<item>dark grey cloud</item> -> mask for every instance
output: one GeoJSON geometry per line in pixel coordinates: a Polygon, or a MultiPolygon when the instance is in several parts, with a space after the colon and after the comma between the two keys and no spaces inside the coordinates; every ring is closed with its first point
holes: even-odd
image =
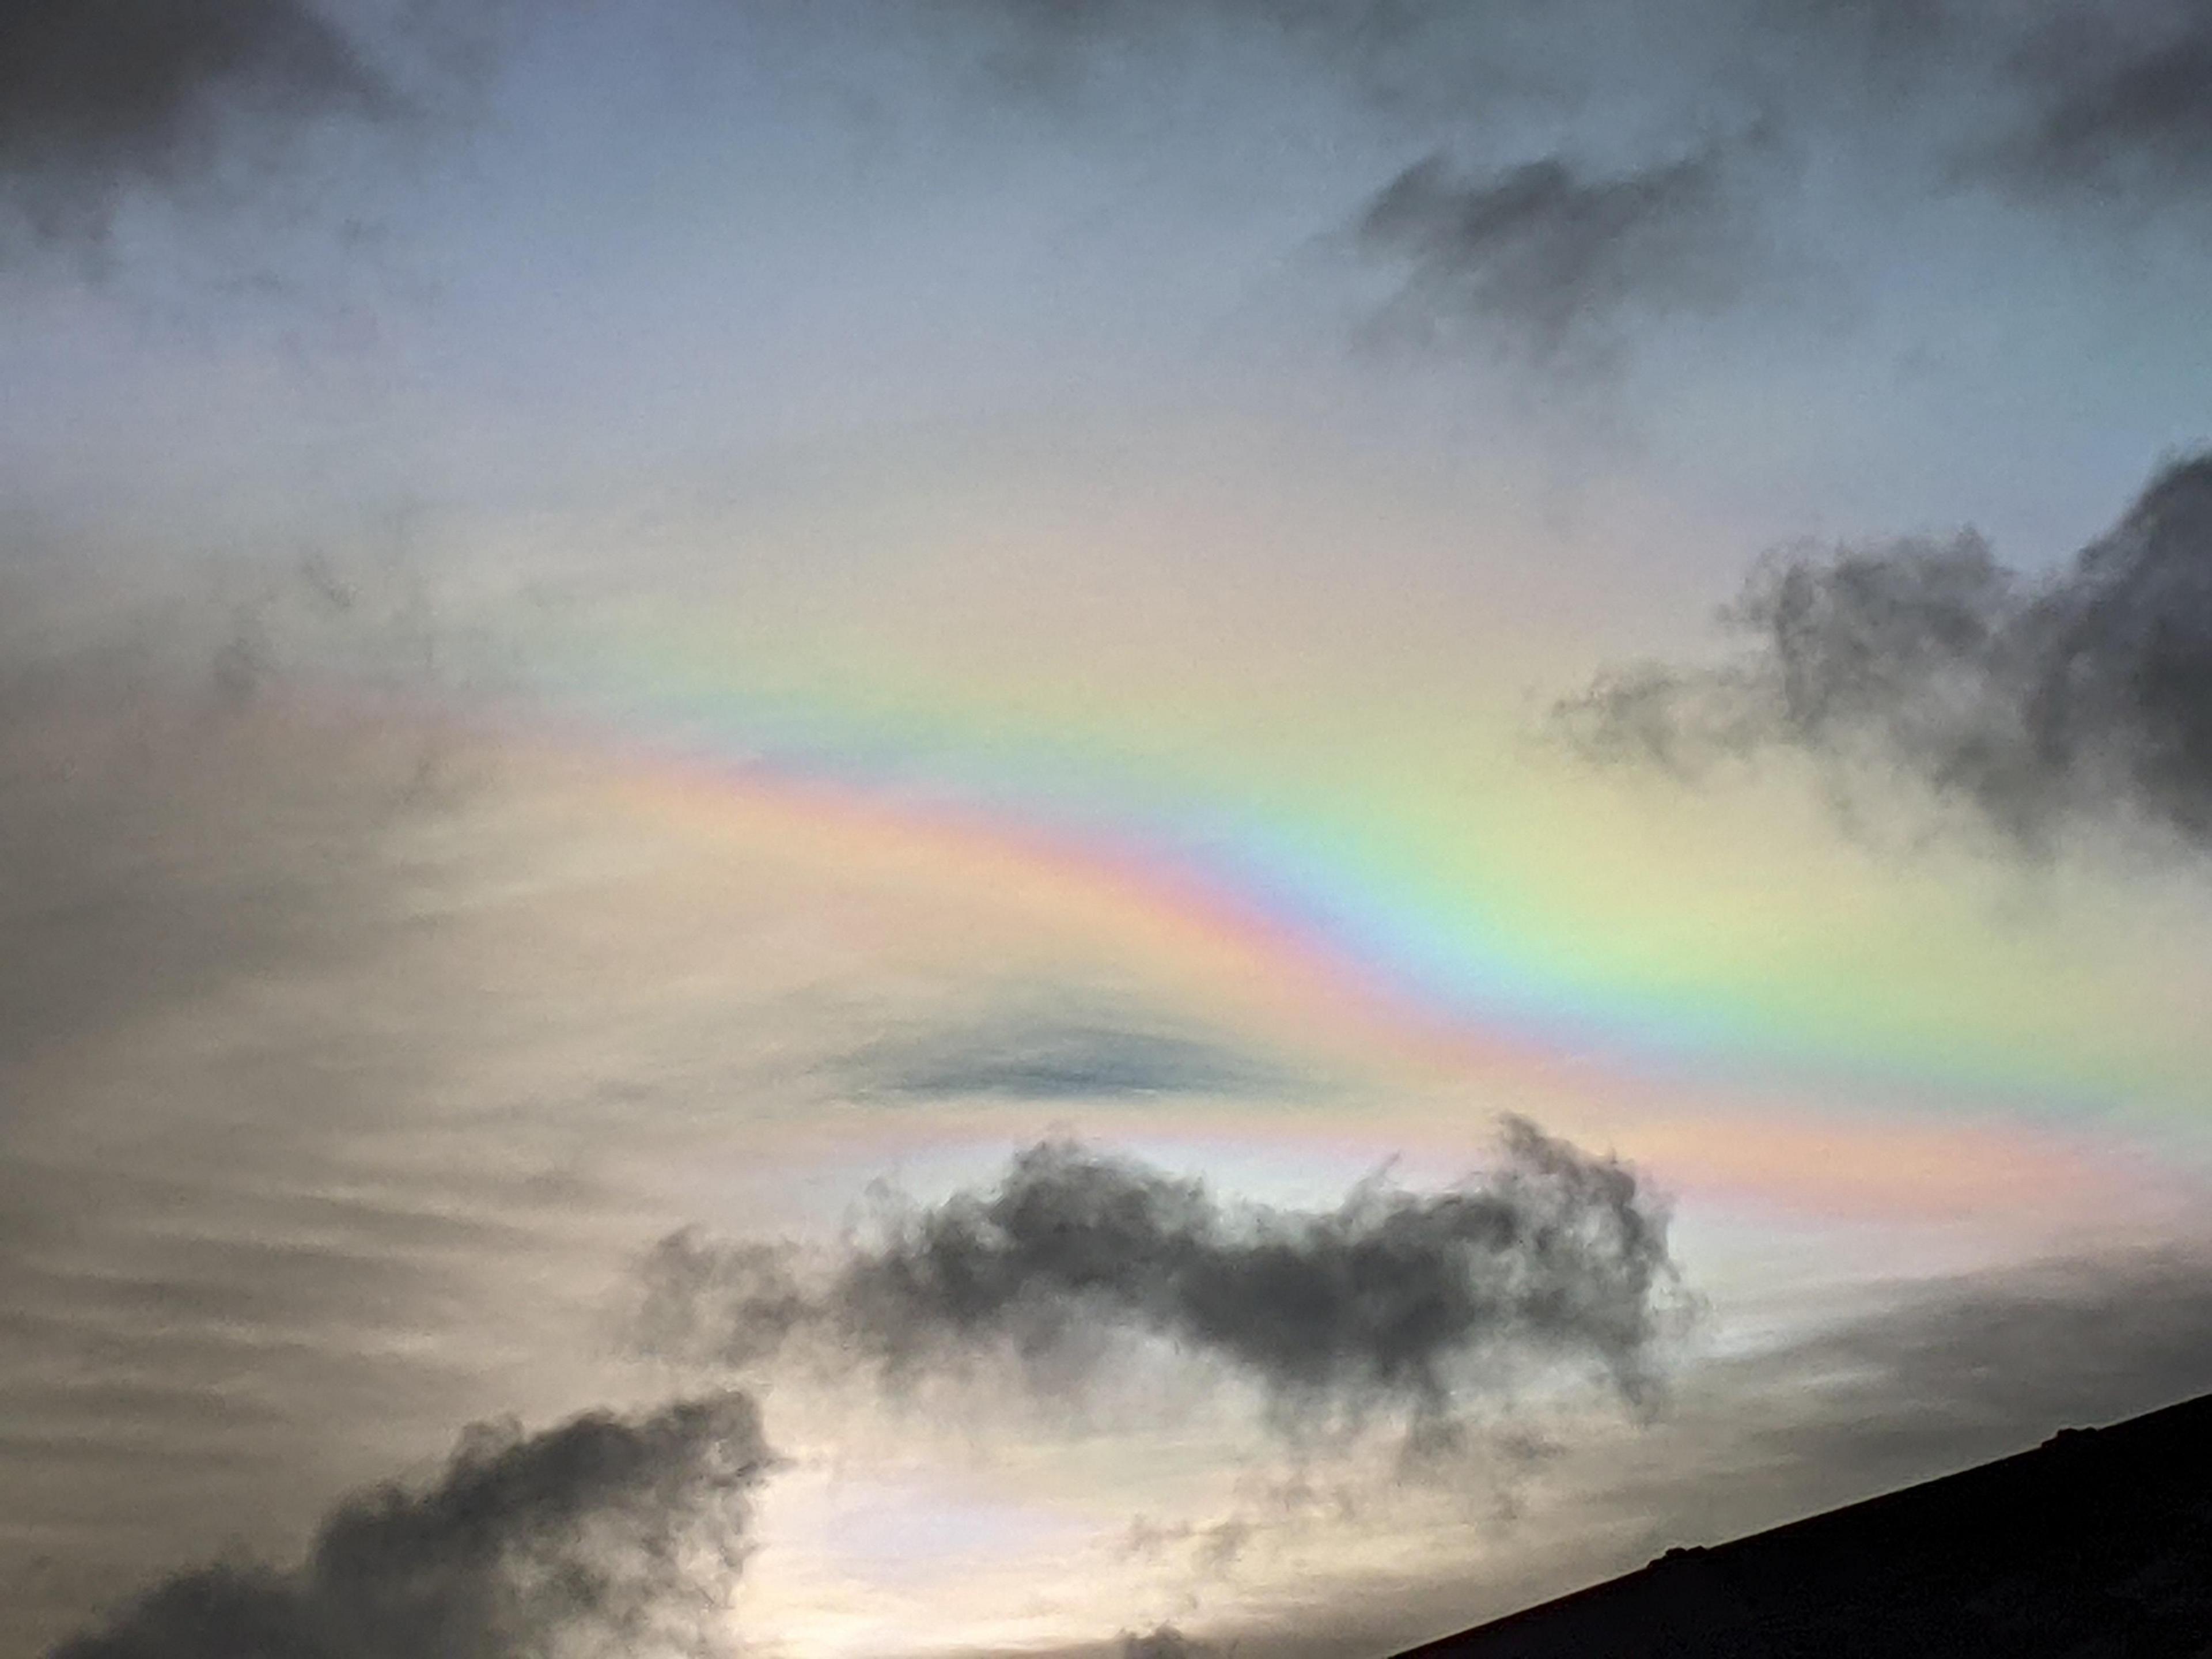
{"type": "Polygon", "coordinates": [[[387,120],[401,109],[400,94],[356,33],[307,0],[13,0],[0,9],[0,198],[15,232],[42,240],[98,240],[127,191],[201,183],[237,149],[280,144],[305,125],[326,118],[387,120]]]}
{"type": "Polygon", "coordinates": [[[1887,1307],[1747,1365],[1742,1379],[1788,1371],[1805,1411],[1797,1421],[1763,1424],[1738,1449],[1747,1460],[1772,1450],[1827,1480],[1844,1475],[1870,1492],[2033,1445],[2061,1427],[2105,1424],[2212,1390],[2212,1263],[2182,1249],[2035,1265],[1999,1274],[1950,1278],[1911,1287],[1887,1307]]]}
{"type": "MultiPolygon", "coordinates": [[[[1749,0],[1698,0],[1660,25],[1617,0],[1575,0],[1548,9],[1455,5],[1439,0],[1223,0],[1190,8],[1120,0],[1071,5],[972,0],[939,15],[993,21],[1032,83],[1064,84],[1073,70],[1147,50],[1249,79],[1255,61],[1249,52],[1215,52],[1223,40],[1273,39],[1291,49],[1276,72],[1295,77],[1302,62],[1319,78],[1290,95],[1325,99],[1332,83],[1379,137],[1437,147],[1376,187],[1346,227],[1354,251],[1401,279],[1376,330],[1391,342],[1504,354],[1546,370],[1607,366],[1640,331],[1670,319],[1724,313],[1771,278],[1769,208],[1790,185],[1771,165],[1803,107],[1808,78],[1850,79],[1838,66],[1885,50],[1890,31],[1866,27],[1857,50],[1814,51],[1812,38],[1858,33],[1749,0]],[[1775,38],[1792,50],[1763,58],[1740,45],[1746,35],[1775,38]]],[[[1260,93],[1248,84],[1220,100],[1231,111],[1260,93]]]]}
{"type": "Polygon", "coordinates": [[[879,1040],[854,1056],[848,1065],[857,1087],[867,1094],[920,1101],[981,1096],[1047,1101],[1200,1093],[1241,1093],[1286,1082],[1283,1069],[1225,1042],[1146,1023],[1140,1014],[1047,1009],[1012,1009],[977,1020],[879,1040]]]}
{"type": "Polygon", "coordinates": [[[1942,220],[1960,216],[1967,193],[1990,191],[2026,213],[2115,230],[2114,204],[2166,207],[2212,185],[2212,19],[2195,0],[2126,0],[2095,8],[1990,0],[1700,0],[1659,9],[1610,0],[1568,0],[1552,7],[1451,5],[1442,0],[1218,0],[1182,7],[1147,0],[949,0],[927,13],[1025,88],[1066,92],[1091,70],[1108,85],[1133,55],[1157,57],[1180,72],[1218,76],[1221,118],[1284,95],[1327,102],[1333,88],[1386,143],[1433,145],[1435,152],[1382,184],[1351,222],[1353,245],[1404,280],[1382,321],[1394,337],[1517,356],[1545,368],[1605,365],[1666,319],[1717,316],[1753,301],[1806,293],[1825,312],[1853,274],[1872,282],[1921,257],[1909,236],[1883,239],[1878,272],[1829,233],[1863,214],[1890,224],[1905,200],[1942,220]]]}
{"type": "Polygon", "coordinates": [[[1963,798],[2024,847],[2041,850],[2069,823],[2128,812],[2203,846],[2212,843],[2212,456],[2198,455],[2161,469],[2116,526],[2053,577],[2037,581],[2002,566],[1978,535],[1779,554],[1763,562],[1723,617],[1750,646],[1735,661],[1712,667],[1636,666],[1607,674],[1556,712],[1577,742],[1599,757],[1645,759],[1693,772],[1720,757],[1779,746],[1837,765],[1846,782],[1866,763],[1899,769],[1941,794],[1963,798]]]}
{"type": "Polygon", "coordinates": [[[1431,338],[1470,324],[1492,326],[1507,343],[1546,362],[1610,350],[1630,323],[1718,310],[1738,298],[1753,258],[1723,149],[1710,147],[1695,154],[1620,172],[1600,172],[1555,156],[1467,176],[1455,173],[1442,155],[1431,155],[1401,172],[1368,204],[1354,228],[1358,245],[1369,255],[1403,268],[1406,276],[1385,319],[1431,338]]]}
{"type": "Polygon", "coordinates": [[[2014,60],[2014,78],[2029,100],[2029,112],[2020,129],[1996,152],[1999,170],[2011,183],[2040,191],[2165,198],[2202,195],[2212,184],[2212,16],[2201,4],[2153,3],[2062,10],[2049,18],[2014,60]]]}
{"type": "MultiPolygon", "coordinates": [[[[276,194],[293,216],[333,199],[333,173],[305,161],[319,131],[436,133],[463,119],[510,36],[507,0],[9,0],[0,6],[0,258],[61,248],[100,266],[118,212],[134,198],[155,198],[205,210],[235,208],[276,194]]],[[[343,216],[342,241],[351,251],[375,245],[377,228],[343,216]]],[[[285,279],[263,271],[250,281],[281,289],[285,279]]]]}
{"type": "Polygon", "coordinates": [[[1059,1370],[1108,1363],[1098,1334],[1118,1329],[1158,1337],[1254,1380],[1292,1425],[1322,1413],[1400,1415],[1416,1434],[1448,1432],[1456,1399],[1498,1388],[1531,1362],[1595,1366],[1630,1402],[1654,1400],[1661,1343],[1681,1306],[1663,1212],[1629,1170],[1509,1119],[1497,1168],[1451,1190],[1423,1196],[1370,1181],[1332,1210],[1309,1212],[1223,1202],[1206,1186],[1066,1140],[1045,1141],[1018,1155],[995,1188],[961,1192],[932,1207],[887,1200],[872,1231],[830,1263],[810,1263],[775,1245],[716,1243],[688,1231],[664,1241],[646,1264],[639,1334],[647,1348],[670,1356],[749,1366],[796,1338],[824,1339],[896,1386],[922,1370],[1001,1354],[1059,1370]]]}
{"type": "Polygon", "coordinates": [[[225,1565],[185,1572],[155,1587],[99,1630],[60,1644],[53,1659],[416,1659],[429,1653],[467,1659],[558,1652],[614,1656],[647,1650],[706,1655],[729,1650],[720,1620],[746,1559],[750,1497],[773,1462],[752,1401],[737,1393],[676,1402],[640,1417],[594,1412],[532,1437],[489,1426],[471,1431],[439,1479],[423,1491],[390,1486],[342,1503],[322,1523],[304,1560],[289,1570],[225,1565]]]}
{"type": "Polygon", "coordinates": [[[1133,27],[1158,27],[1193,11],[1208,10],[1223,16],[1265,26],[1382,31],[1407,25],[1449,9],[1448,0],[1210,0],[1210,5],[1178,5],[1172,0],[947,0],[951,9],[994,13],[1013,21],[1036,27],[1074,31],[1133,27]]]}

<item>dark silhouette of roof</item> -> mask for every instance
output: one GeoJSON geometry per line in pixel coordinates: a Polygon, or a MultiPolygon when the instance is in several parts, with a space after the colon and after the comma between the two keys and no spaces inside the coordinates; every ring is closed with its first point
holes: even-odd
{"type": "Polygon", "coordinates": [[[1400,1659],[2212,1659],[2212,1395],[2105,1428],[2062,1431],[2038,1449],[1723,1545],[1671,1550],[1638,1571],[1411,1650],[1400,1659]]]}

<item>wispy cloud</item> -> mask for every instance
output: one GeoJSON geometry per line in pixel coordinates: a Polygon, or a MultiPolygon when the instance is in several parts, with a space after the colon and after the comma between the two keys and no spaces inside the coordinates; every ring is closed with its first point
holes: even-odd
{"type": "MultiPolygon", "coordinates": [[[[316,199],[331,194],[333,170],[301,165],[321,131],[420,132],[453,121],[495,60],[507,16],[505,0],[405,0],[392,6],[307,0],[105,0],[72,6],[20,0],[0,9],[0,260],[59,250],[98,270],[109,253],[117,218],[134,199],[158,199],[204,214],[254,203],[281,185],[313,182],[316,199]]],[[[350,241],[374,241],[358,222],[348,221],[350,241]]]]}
{"type": "Polygon", "coordinates": [[[222,580],[193,579],[135,602],[102,591],[100,574],[21,574],[8,582],[0,647],[0,853],[12,879],[0,896],[0,918],[17,946],[0,963],[0,1069],[53,1044],[82,1040],[112,1020],[261,966],[289,951],[313,952],[341,939],[356,946],[389,897],[381,853],[392,830],[439,805],[449,752],[436,720],[421,713],[437,628],[417,587],[386,576],[345,581],[320,564],[222,580]],[[300,696],[302,662],[359,678],[317,698],[300,696]]]}
{"type": "Polygon", "coordinates": [[[1385,323],[1426,339],[1449,339],[1473,325],[1509,351],[1550,367],[1600,360],[1617,351],[1632,323],[1718,310],[1739,296],[1755,255],[1741,217],[1724,150],[1709,148],[1692,155],[1611,173],[1555,156],[1470,174],[1456,173],[1440,154],[1407,167],[1368,204],[1355,226],[1358,246],[1371,257],[1404,269],[1404,283],[1386,313],[1385,323]]]}
{"type": "Polygon", "coordinates": [[[2088,199],[2118,196],[2154,200],[2203,199],[2212,188],[2212,19],[2200,5],[2138,3],[2065,12],[2049,18],[2014,59],[2017,84],[2028,98],[2029,110],[2018,131],[1995,150],[1997,170],[2009,183],[2033,192],[2088,199]]]}

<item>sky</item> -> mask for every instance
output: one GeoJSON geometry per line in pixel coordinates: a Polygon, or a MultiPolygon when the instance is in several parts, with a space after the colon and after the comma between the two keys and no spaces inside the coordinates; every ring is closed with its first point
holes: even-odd
{"type": "Polygon", "coordinates": [[[1200,0],[10,0],[0,4],[0,1659],[564,1655],[1376,1656],[1622,1571],[2212,1389],[2212,18],[2190,2],[1200,0]]]}

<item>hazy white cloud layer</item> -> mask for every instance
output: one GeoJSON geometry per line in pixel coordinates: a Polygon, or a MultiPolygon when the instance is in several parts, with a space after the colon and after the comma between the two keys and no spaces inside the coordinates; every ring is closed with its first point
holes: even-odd
{"type": "Polygon", "coordinates": [[[2209,1388],[2206,1237],[2212,434],[2212,21],[2197,4],[1364,0],[729,0],[521,8],[455,0],[0,4],[0,1659],[665,1652],[1373,1655],[1623,1568],[2209,1388]],[[1736,589],[1733,656],[1704,659],[1714,600],[1736,589]]]}

